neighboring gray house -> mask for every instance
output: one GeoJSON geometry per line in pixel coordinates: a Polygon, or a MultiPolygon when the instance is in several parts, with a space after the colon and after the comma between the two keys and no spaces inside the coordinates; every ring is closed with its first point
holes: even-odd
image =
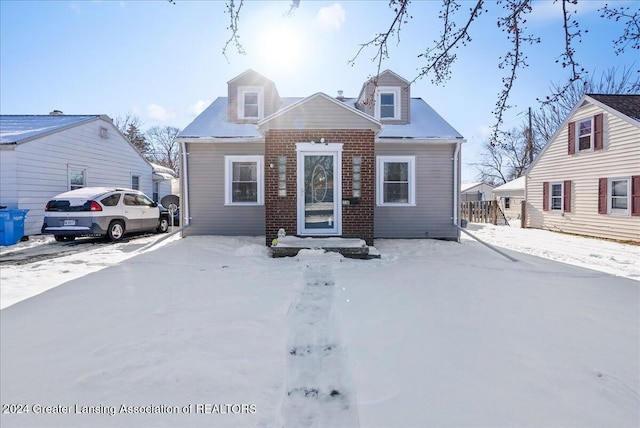
{"type": "Polygon", "coordinates": [[[303,98],[281,98],[273,82],[251,69],[228,81],[228,96],[218,98],[178,135],[183,155],[181,171],[183,221],[190,226],[183,234],[264,235],[268,245],[282,227],[290,235],[317,237],[322,236],[358,237],[372,243],[374,238],[424,238],[459,239],[458,218],[460,175],[460,146],[464,138],[420,98],[411,98],[409,82],[388,70],[363,85],[358,98],[332,97],[319,92],[303,98]]]}
{"type": "Polygon", "coordinates": [[[152,168],[150,164],[113,124],[110,118],[104,115],[73,115],[52,114],[48,115],[0,115],[0,205],[10,208],[29,210],[25,223],[25,235],[39,234],[42,226],[45,206],[50,198],[60,193],[80,187],[98,186],[135,188],[152,195],[152,168]]]}
{"type": "Polygon", "coordinates": [[[493,190],[495,186],[487,183],[481,182],[474,182],[470,183],[462,183],[461,188],[461,202],[491,201],[494,199],[493,190]]]}

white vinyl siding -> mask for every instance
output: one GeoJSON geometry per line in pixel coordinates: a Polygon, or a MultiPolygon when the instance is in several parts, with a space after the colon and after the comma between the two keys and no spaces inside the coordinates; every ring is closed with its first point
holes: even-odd
{"type": "MultiPolygon", "coordinates": [[[[16,145],[13,149],[14,177],[15,187],[5,187],[5,181],[2,182],[2,202],[13,199],[17,202],[11,207],[29,210],[25,223],[25,235],[39,234],[43,222],[44,208],[48,200],[58,194],[69,190],[69,165],[79,166],[86,169],[85,182],[86,187],[104,186],[109,187],[129,187],[131,183],[131,173],[140,175],[140,190],[150,195],[152,190],[152,170],[150,164],[113,128],[114,124],[100,119],[91,121],[16,145]],[[102,126],[111,129],[110,138],[106,141],[99,136],[102,126]]],[[[2,157],[6,157],[3,149],[2,157]]]]}
{"type": "MultiPolygon", "coordinates": [[[[578,109],[567,122],[575,122],[576,126],[582,120],[589,120],[599,113],[604,113],[603,124],[604,149],[581,152],[579,156],[572,156],[567,153],[568,130],[567,123],[563,126],[527,174],[526,197],[526,227],[549,229],[563,232],[623,240],[640,240],[640,216],[606,215],[599,214],[599,180],[603,177],[629,177],[640,174],[640,126],[631,123],[593,104],[588,104],[582,108],[578,109]],[[572,180],[571,212],[560,215],[550,211],[543,211],[543,182],[557,183],[566,180],[572,180]]],[[[578,148],[576,140],[576,153],[578,148]]]]}

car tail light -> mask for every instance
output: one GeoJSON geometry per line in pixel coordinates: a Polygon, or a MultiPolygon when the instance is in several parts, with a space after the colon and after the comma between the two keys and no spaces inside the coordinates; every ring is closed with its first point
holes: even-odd
{"type": "Polygon", "coordinates": [[[47,202],[45,209],[45,211],[50,211],[50,202],[47,202]]]}
{"type": "Polygon", "coordinates": [[[102,207],[95,201],[91,201],[90,207],[90,211],[102,211],[102,207]]]}

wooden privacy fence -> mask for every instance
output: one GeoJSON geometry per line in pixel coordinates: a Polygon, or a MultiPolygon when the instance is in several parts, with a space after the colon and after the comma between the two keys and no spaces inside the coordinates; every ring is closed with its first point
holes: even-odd
{"type": "Polygon", "coordinates": [[[508,222],[497,201],[481,201],[461,202],[461,218],[470,222],[481,223],[490,223],[496,225],[508,225],[508,222]]]}

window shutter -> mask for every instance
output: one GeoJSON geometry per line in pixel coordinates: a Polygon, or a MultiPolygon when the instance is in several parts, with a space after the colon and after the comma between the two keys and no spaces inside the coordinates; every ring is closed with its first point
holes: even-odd
{"type": "Polygon", "coordinates": [[[599,178],[598,197],[598,214],[607,214],[607,204],[608,182],[608,178],[599,178]]]}
{"type": "Polygon", "coordinates": [[[568,154],[571,155],[575,154],[575,122],[570,122],[568,126],[568,154]]]}
{"type": "Polygon", "coordinates": [[[594,151],[601,150],[603,149],[603,114],[601,113],[594,116],[594,151]]]}
{"type": "Polygon", "coordinates": [[[543,182],[543,211],[548,211],[549,209],[549,182],[543,182]]]}
{"type": "Polygon", "coordinates": [[[631,179],[632,183],[631,184],[632,189],[631,193],[632,195],[631,200],[632,216],[640,216],[640,176],[632,176],[631,179]]]}
{"type": "Polygon", "coordinates": [[[564,212],[571,212],[571,182],[570,180],[566,180],[565,182],[564,180],[564,185],[563,206],[564,212]]]}

